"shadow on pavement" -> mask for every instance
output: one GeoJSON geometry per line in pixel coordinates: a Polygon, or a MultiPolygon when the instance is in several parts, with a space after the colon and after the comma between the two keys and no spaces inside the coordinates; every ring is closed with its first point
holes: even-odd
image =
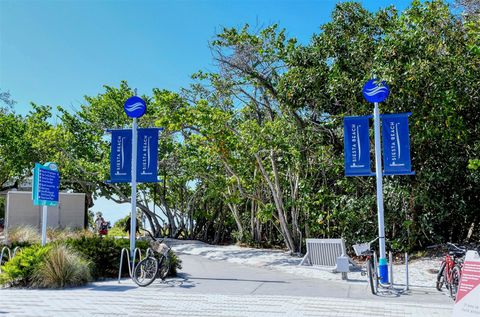
{"type": "Polygon", "coordinates": [[[148,287],[159,288],[163,288],[161,289],[168,288],[177,288],[175,287],[187,289],[196,287],[195,283],[194,282],[187,279],[174,278],[172,279],[168,279],[160,283],[154,283],[148,287]]]}
{"type": "Polygon", "coordinates": [[[184,281],[193,280],[202,280],[223,281],[231,281],[246,282],[267,283],[283,283],[285,284],[290,282],[275,280],[269,280],[249,279],[229,278],[220,278],[214,277],[216,278],[204,277],[196,277],[191,275],[187,273],[179,273],[178,272],[177,277],[183,279],[184,281]]]}
{"type": "Polygon", "coordinates": [[[180,273],[174,278],[170,278],[163,281],[159,283],[155,282],[148,287],[151,287],[160,289],[173,288],[178,288],[187,289],[194,288],[200,283],[196,282],[200,280],[205,281],[216,281],[239,282],[267,283],[286,284],[290,283],[285,281],[271,280],[248,279],[228,278],[220,278],[198,277],[194,277],[189,274],[185,273],[180,273]]]}
{"type": "Polygon", "coordinates": [[[268,283],[282,283],[286,284],[290,282],[282,281],[262,280],[245,279],[227,278],[210,278],[196,277],[192,277],[193,280],[203,280],[222,281],[229,281],[248,282],[268,283]]]}
{"type": "Polygon", "coordinates": [[[86,288],[93,291],[97,291],[116,292],[125,292],[137,288],[136,286],[120,285],[95,285],[97,286],[93,286],[86,288]]]}

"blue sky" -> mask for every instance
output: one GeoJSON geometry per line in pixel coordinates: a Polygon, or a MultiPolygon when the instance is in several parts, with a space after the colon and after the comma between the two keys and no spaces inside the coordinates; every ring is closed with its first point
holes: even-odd
{"type": "MultiPolygon", "coordinates": [[[[296,37],[303,43],[308,43],[312,34],[318,32],[321,25],[329,20],[332,9],[337,1],[238,0],[148,1],[12,1],[0,0],[0,88],[10,91],[17,103],[17,112],[24,113],[28,110],[30,101],[40,104],[71,106],[77,108],[82,103],[84,95],[95,95],[102,91],[102,84],[117,85],[122,80],[127,80],[131,86],[139,88],[139,93],[149,93],[153,87],[175,90],[189,84],[191,74],[200,69],[212,69],[212,65],[208,42],[221,27],[239,27],[246,23],[263,26],[278,23],[287,29],[289,36],[296,37]]],[[[371,12],[393,3],[402,10],[410,1],[377,1],[361,1],[371,12]]]]}
{"type": "MultiPolygon", "coordinates": [[[[70,107],[77,110],[82,103],[84,95],[95,95],[103,91],[102,84],[117,86],[121,80],[125,80],[141,94],[149,94],[154,87],[175,90],[189,85],[191,74],[199,70],[209,70],[213,69],[208,43],[222,27],[240,27],[247,23],[254,27],[277,23],[287,30],[287,36],[295,37],[302,43],[308,43],[313,33],[319,33],[319,27],[330,19],[331,12],[338,1],[326,0],[319,1],[253,0],[127,1],[98,0],[44,1],[0,0],[0,88],[11,93],[13,99],[17,101],[16,112],[24,114],[30,110],[30,102],[46,105],[70,107]]],[[[93,209],[104,211],[108,220],[115,220],[128,213],[129,205],[115,207],[108,201],[100,200],[93,209]]],[[[404,10],[411,1],[368,0],[360,1],[370,12],[394,3],[398,10],[404,10]]]]}

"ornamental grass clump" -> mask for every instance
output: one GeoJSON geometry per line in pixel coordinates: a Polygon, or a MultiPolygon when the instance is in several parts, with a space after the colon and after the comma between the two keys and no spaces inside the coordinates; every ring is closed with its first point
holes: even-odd
{"type": "Polygon", "coordinates": [[[43,260],[36,268],[33,274],[33,286],[51,288],[62,288],[70,286],[76,286],[83,285],[90,281],[91,281],[90,266],[90,262],[82,259],[80,255],[69,247],[61,244],[57,244],[46,254],[43,260]]]}
{"type": "Polygon", "coordinates": [[[83,229],[71,228],[65,228],[61,229],[59,228],[48,228],[47,231],[47,241],[51,242],[58,241],[63,241],[69,239],[78,239],[82,237],[90,237],[94,236],[94,233],[88,230],[83,229]]]}
{"type": "Polygon", "coordinates": [[[24,244],[32,244],[40,242],[41,238],[37,228],[30,226],[18,226],[8,230],[7,238],[9,243],[24,244]]]}

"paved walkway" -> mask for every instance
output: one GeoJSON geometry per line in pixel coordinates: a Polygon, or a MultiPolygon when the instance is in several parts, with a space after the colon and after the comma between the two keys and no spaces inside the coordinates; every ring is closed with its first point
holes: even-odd
{"type": "Polygon", "coordinates": [[[159,292],[154,288],[147,288],[139,289],[129,285],[113,285],[109,283],[98,283],[88,288],[60,291],[17,290],[1,291],[0,315],[5,314],[13,316],[126,316],[274,316],[420,316],[451,316],[451,305],[393,303],[361,300],[283,296],[251,295],[182,294],[167,292],[159,292]]]}
{"type": "Polygon", "coordinates": [[[444,295],[428,290],[416,289],[409,294],[396,297],[386,294],[379,296],[369,295],[366,282],[348,283],[304,278],[271,270],[210,260],[197,256],[181,255],[184,267],[179,277],[163,283],[157,281],[147,288],[140,288],[125,278],[120,285],[115,281],[97,282],[85,287],[63,290],[0,289],[0,316],[185,316],[451,316],[453,302],[444,295]]]}
{"type": "MultiPolygon", "coordinates": [[[[284,250],[260,249],[243,247],[236,245],[228,245],[224,246],[212,245],[203,242],[192,240],[183,240],[167,239],[168,244],[177,252],[193,255],[198,255],[213,260],[265,268],[296,275],[302,277],[333,281],[341,281],[341,274],[334,274],[327,270],[312,269],[312,267],[299,265],[303,258],[292,256],[284,250]]],[[[409,264],[409,272],[410,286],[425,288],[434,288],[436,277],[436,273],[431,271],[440,268],[442,257],[430,257],[413,260],[409,264]]],[[[405,268],[405,264],[393,264],[395,284],[401,284],[405,285],[406,279],[405,268]]],[[[358,271],[353,271],[348,273],[348,277],[353,280],[364,281],[365,277],[358,271]]]]}

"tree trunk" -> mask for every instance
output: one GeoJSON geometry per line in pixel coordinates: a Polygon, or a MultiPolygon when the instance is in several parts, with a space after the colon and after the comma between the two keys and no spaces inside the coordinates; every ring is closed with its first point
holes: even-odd
{"type": "Polygon", "coordinates": [[[270,157],[274,176],[275,186],[272,182],[264,167],[260,157],[257,152],[255,155],[258,164],[262,174],[267,182],[269,186],[272,195],[274,199],[280,225],[281,233],[290,252],[296,252],[296,248],[290,233],[285,215],[282,193],[280,188],[279,177],[275,160],[276,158],[273,150],[270,151],[270,157]]]}

